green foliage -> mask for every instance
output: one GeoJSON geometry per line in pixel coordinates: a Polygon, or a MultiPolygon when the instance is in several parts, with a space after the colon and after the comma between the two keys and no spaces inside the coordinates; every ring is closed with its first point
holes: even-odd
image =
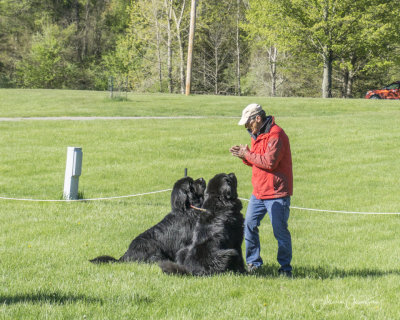
{"type": "Polygon", "coordinates": [[[17,65],[17,70],[22,86],[32,88],[58,88],[62,87],[68,82],[72,82],[77,73],[77,68],[67,61],[67,56],[66,45],[70,40],[71,35],[75,29],[72,24],[68,29],[62,30],[56,25],[47,25],[43,27],[43,34],[35,35],[29,55],[17,65]]]}
{"type": "Polygon", "coordinates": [[[398,32],[399,18],[399,8],[393,6],[388,2],[379,0],[367,1],[309,1],[287,0],[272,1],[266,0],[255,0],[250,2],[251,7],[247,14],[249,22],[245,27],[258,46],[265,47],[275,45],[282,51],[289,51],[293,57],[298,57],[297,53],[312,55],[317,53],[322,65],[328,58],[336,62],[335,66],[341,82],[351,94],[351,89],[346,81],[355,81],[361,74],[366,75],[372,70],[387,70],[394,65],[393,51],[399,44],[398,32]]]}
{"type": "Polygon", "coordinates": [[[216,94],[223,93],[232,92],[232,88],[226,86],[233,81],[229,81],[229,75],[235,72],[235,48],[234,44],[235,30],[236,7],[233,1],[201,1],[198,10],[199,14],[197,22],[197,42],[195,54],[195,65],[204,66],[201,68],[195,68],[193,90],[197,90],[203,92],[212,92],[216,94]],[[226,15],[220,13],[225,11],[226,15]]]}
{"type": "Polygon", "coordinates": [[[98,66],[102,56],[114,50],[115,42],[118,36],[126,27],[128,16],[126,9],[131,0],[92,1],[88,0],[64,1],[11,1],[5,0],[0,2],[0,56],[0,78],[5,79],[9,83],[20,86],[58,88],[101,88],[101,79],[103,70],[91,66],[98,66]]]}
{"type": "Polygon", "coordinates": [[[129,21],[125,35],[118,39],[115,51],[104,57],[103,62],[104,66],[111,74],[118,75],[128,76],[132,88],[138,90],[145,90],[157,82],[157,61],[158,49],[156,41],[157,33],[162,31],[156,28],[155,20],[159,19],[158,12],[160,9],[155,6],[155,2],[141,1],[132,2],[129,8],[129,21]]]}
{"type": "MultiPolygon", "coordinates": [[[[367,87],[378,87],[399,77],[398,51],[400,47],[400,7],[386,0],[276,0],[220,0],[203,0],[198,2],[192,77],[192,92],[222,94],[239,94],[239,85],[242,93],[283,96],[317,96],[322,84],[329,86],[325,80],[331,79],[332,95],[336,97],[362,97],[367,87]],[[329,70],[329,75],[323,78],[323,70],[329,70]]],[[[1,0],[0,5],[0,87],[61,88],[106,90],[109,76],[129,78],[130,88],[137,92],[181,92],[185,82],[190,4],[190,0],[98,0],[43,0],[1,0]]]]}

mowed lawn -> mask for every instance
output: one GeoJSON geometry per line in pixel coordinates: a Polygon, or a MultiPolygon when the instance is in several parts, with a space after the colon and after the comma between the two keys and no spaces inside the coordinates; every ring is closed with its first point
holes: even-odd
{"type": "MultiPolygon", "coordinates": [[[[248,134],[237,123],[242,110],[248,103],[259,102],[289,134],[294,166],[294,193],[289,223],[293,244],[293,279],[277,277],[276,242],[267,216],[260,227],[262,254],[265,264],[259,275],[241,275],[227,274],[209,277],[180,277],[164,275],[157,265],[132,263],[122,264],[92,265],[88,260],[102,253],[120,257],[135,236],[161,220],[170,210],[170,192],[118,199],[81,202],[37,202],[0,199],[0,319],[400,319],[400,215],[337,213],[303,210],[298,208],[353,212],[400,213],[400,165],[400,101],[388,101],[288,98],[156,95],[128,94],[128,101],[110,101],[106,92],[43,90],[10,90],[0,89],[0,118],[90,116],[177,116],[169,119],[91,120],[81,121],[59,120],[36,120],[0,121],[0,197],[52,200],[60,200],[62,195],[67,146],[77,146],[83,149],[83,171],[80,180],[80,190],[85,198],[115,197],[169,189],[184,173],[185,167],[193,178],[204,177],[207,181],[217,173],[234,172],[238,179],[239,197],[249,199],[252,190],[250,169],[228,153],[231,145],[250,142],[248,134]]],[[[248,203],[243,200],[243,215],[248,203]]]]}

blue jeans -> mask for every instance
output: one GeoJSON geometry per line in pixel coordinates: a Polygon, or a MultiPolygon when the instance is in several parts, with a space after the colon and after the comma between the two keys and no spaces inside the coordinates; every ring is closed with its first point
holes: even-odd
{"type": "Polygon", "coordinates": [[[278,242],[278,248],[277,261],[281,266],[280,270],[287,271],[292,271],[291,262],[292,256],[291,235],[288,229],[288,223],[290,208],[290,197],[286,197],[282,198],[265,200],[259,199],[252,195],[246,212],[244,233],[246,249],[246,263],[259,267],[264,263],[260,255],[260,249],[259,232],[258,227],[261,221],[268,212],[272,226],[274,235],[278,242]]]}

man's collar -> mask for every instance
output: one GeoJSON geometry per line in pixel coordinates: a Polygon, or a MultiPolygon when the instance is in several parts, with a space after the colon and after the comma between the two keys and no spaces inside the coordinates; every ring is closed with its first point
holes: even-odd
{"type": "Polygon", "coordinates": [[[258,133],[254,135],[252,134],[251,130],[247,129],[247,130],[252,138],[255,140],[256,140],[259,135],[262,134],[267,133],[269,132],[271,128],[274,123],[274,118],[271,116],[267,116],[266,120],[263,123],[258,133]]]}

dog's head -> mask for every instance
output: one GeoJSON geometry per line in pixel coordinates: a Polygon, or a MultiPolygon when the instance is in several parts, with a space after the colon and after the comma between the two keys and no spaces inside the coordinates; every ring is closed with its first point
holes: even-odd
{"type": "Polygon", "coordinates": [[[220,208],[231,208],[239,203],[237,191],[237,179],[234,173],[227,174],[221,173],[214,176],[209,182],[207,188],[205,192],[205,200],[203,206],[203,208],[211,210],[216,210],[220,208]]]}
{"type": "Polygon", "coordinates": [[[171,204],[172,210],[184,211],[188,209],[192,205],[196,207],[201,207],[204,201],[204,193],[206,188],[206,184],[205,179],[201,178],[194,180],[190,177],[186,177],[177,181],[174,185],[171,195],[171,204]]]}

